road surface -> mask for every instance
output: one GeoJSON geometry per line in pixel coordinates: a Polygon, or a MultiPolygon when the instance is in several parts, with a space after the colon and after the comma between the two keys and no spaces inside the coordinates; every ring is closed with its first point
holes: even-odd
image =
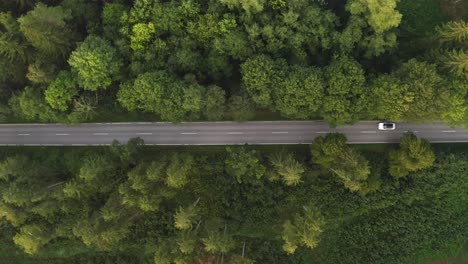
{"type": "Polygon", "coordinates": [[[261,121],[257,122],[199,122],[175,124],[164,122],[148,123],[144,122],[134,123],[91,123],[76,125],[50,124],[0,124],[0,145],[20,145],[33,146],[38,145],[59,146],[109,145],[115,139],[123,143],[131,138],[140,137],[149,145],[209,145],[252,144],[309,144],[316,137],[332,132],[344,133],[348,139],[348,143],[357,144],[392,143],[397,143],[402,135],[408,131],[412,131],[419,137],[425,138],[434,143],[468,142],[468,130],[461,128],[453,128],[439,122],[428,124],[416,124],[396,123],[396,130],[390,131],[381,131],[377,130],[378,122],[372,121],[362,121],[353,125],[341,126],[334,129],[329,127],[324,121],[261,121]]]}

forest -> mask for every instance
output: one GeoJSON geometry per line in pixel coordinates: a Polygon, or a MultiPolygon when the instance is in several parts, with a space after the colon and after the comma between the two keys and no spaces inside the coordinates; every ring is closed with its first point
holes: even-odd
{"type": "MultiPolygon", "coordinates": [[[[324,120],[332,126],[351,124],[360,120],[384,120],[415,123],[441,121],[451,125],[468,125],[468,15],[466,2],[456,0],[0,0],[0,123],[60,123],[153,121],[290,120],[324,120]]],[[[466,261],[468,218],[468,144],[432,144],[412,133],[404,133],[399,144],[377,145],[347,145],[345,135],[335,133],[318,137],[309,145],[265,146],[148,146],[139,138],[105,147],[0,147],[0,263],[41,263],[270,264],[394,264],[406,263],[425,264],[463,255],[466,261]]]]}
{"type": "Polygon", "coordinates": [[[383,149],[366,146],[349,146],[343,134],[330,134],[315,139],[310,146],[255,146],[183,147],[143,146],[143,140],[135,138],[125,145],[115,142],[109,147],[60,148],[52,147],[6,148],[0,158],[0,226],[0,260],[4,263],[152,263],[161,264],[220,263],[241,264],[264,263],[372,263],[421,263],[425,260],[448,257],[461,252],[466,245],[468,186],[468,145],[432,145],[408,132],[403,136],[399,145],[388,145],[383,149]]]}
{"type": "Polygon", "coordinates": [[[413,122],[441,120],[454,125],[467,124],[468,65],[467,40],[468,33],[466,5],[457,0],[232,0],[116,0],[112,1],[82,0],[3,0],[0,4],[0,122],[64,122],[161,120],[175,122],[205,120],[323,119],[334,126],[362,120],[378,119],[413,122]]]}

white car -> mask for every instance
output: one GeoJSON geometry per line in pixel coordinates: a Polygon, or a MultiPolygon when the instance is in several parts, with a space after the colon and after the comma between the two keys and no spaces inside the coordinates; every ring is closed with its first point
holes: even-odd
{"type": "Polygon", "coordinates": [[[396,124],[394,123],[382,122],[378,124],[378,129],[381,130],[395,130],[396,126],[396,124]]]}

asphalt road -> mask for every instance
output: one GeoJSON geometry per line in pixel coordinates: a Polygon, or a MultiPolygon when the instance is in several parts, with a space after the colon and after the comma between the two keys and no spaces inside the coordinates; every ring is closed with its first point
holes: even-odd
{"type": "Polygon", "coordinates": [[[251,144],[309,144],[315,137],[332,132],[344,133],[348,139],[348,143],[356,144],[379,143],[397,143],[402,135],[408,131],[414,132],[417,136],[427,139],[433,143],[468,142],[468,130],[461,128],[452,128],[442,123],[418,124],[397,123],[394,131],[381,131],[377,130],[378,122],[372,121],[363,121],[352,125],[342,126],[332,129],[324,121],[260,121],[258,122],[199,122],[175,124],[165,122],[147,123],[91,123],[76,125],[50,124],[0,124],[0,145],[44,145],[51,146],[66,145],[71,146],[94,145],[109,145],[115,139],[123,143],[134,137],[140,137],[149,145],[208,145],[251,144]]]}

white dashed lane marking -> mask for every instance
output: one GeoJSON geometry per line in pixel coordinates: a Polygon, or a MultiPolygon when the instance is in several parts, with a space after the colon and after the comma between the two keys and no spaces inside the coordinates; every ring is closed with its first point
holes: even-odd
{"type": "Polygon", "coordinates": [[[191,132],[183,132],[179,134],[186,135],[195,135],[199,133],[191,132]]]}
{"type": "Polygon", "coordinates": [[[273,134],[286,134],[289,132],[270,132],[273,134]]]}
{"type": "Polygon", "coordinates": [[[18,136],[30,136],[32,134],[18,134],[18,136]]]}
{"type": "Polygon", "coordinates": [[[102,136],[109,135],[109,133],[93,133],[93,135],[97,135],[102,136]]]}
{"type": "Polygon", "coordinates": [[[63,133],[54,134],[57,136],[66,136],[70,134],[63,133]]]}

